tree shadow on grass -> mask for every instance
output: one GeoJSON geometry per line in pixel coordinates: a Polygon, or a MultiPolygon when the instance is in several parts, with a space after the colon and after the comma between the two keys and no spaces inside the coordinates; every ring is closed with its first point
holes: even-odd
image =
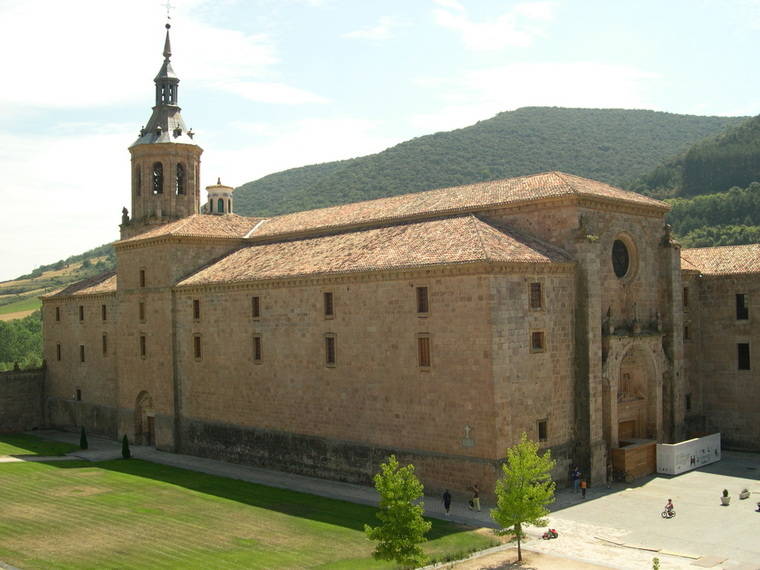
{"type": "MultiPolygon", "coordinates": [[[[288,515],[338,526],[363,532],[365,524],[376,525],[380,523],[375,515],[378,508],[269,486],[197,472],[135,459],[107,461],[83,464],[79,461],[46,463],[46,465],[62,469],[97,468],[154,480],[185,488],[189,490],[288,515]]],[[[437,519],[426,519],[432,521],[432,527],[427,536],[428,541],[443,537],[472,530],[468,527],[437,519]]]]}

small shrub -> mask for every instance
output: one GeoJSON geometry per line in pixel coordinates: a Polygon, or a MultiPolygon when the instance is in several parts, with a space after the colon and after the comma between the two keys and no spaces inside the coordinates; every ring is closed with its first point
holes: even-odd
{"type": "Polygon", "coordinates": [[[88,442],[86,432],[84,426],[82,426],[80,434],[80,448],[84,450],[88,449],[88,442]]]}
{"type": "Polygon", "coordinates": [[[131,458],[131,454],[127,435],[126,434],[123,436],[122,443],[122,455],[123,459],[127,459],[131,458]]]}
{"type": "Polygon", "coordinates": [[[724,489],[722,492],[722,496],[724,497],[728,497],[729,495],[728,491],[726,490],[728,489],[724,489]]]}

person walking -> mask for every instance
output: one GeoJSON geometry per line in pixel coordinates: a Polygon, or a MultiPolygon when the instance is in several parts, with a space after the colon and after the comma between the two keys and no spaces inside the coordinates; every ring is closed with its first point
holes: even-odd
{"type": "Polygon", "coordinates": [[[577,466],[574,466],[571,472],[571,478],[574,492],[577,493],[579,488],[580,474],[580,472],[577,466]]]}
{"type": "Polygon", "coordinates": [[[442,496],[442,500],[446,516],[450,515],[450,509],[452,497],[448,489],[445,489],[445,490],[442,496]]]}
{"type": "Polygon", "coordinates": [[[479,487],[476,483],[472,488],[472,497],[470,503],[470,507],[469,505],[470,510],[476,509],[479,513],[481,509],[480,507],[479,492],[479,487]]]}
{"type": "Polygon", "coordinates": [[[580,487],[583,500],[584,498],[585,500],[586,496],[587,483],[584,477],[580,482],[580,487]]]}

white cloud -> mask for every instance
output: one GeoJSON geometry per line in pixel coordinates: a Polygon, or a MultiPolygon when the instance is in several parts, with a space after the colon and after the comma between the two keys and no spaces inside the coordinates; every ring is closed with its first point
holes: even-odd
{"type": "Polygon", "coordinates": [[[386,40],[392,37],[394,29],[404,25],[404,23],[391,17],[381,17],[379,21],[376,25],[362,28],[343,34],[341,37],[353,39],[364,39],[376,41],[386,40]]]}
{"type": "Polygon", "coordinates": [[[418,83],[443,94],[442,106],[432,113],[416,115],[412,120],[413,126],[429,132],[460,128],[492,116],[499,112],[526,106],[553,106],[595,108],[653,108],[653,102],[646,97],[648,83],[658,78],[656,74],[630,67],[590,62],[558,63],[519,63],[499,67],[467,71],[458,75],[446,77],[421,78],[418,83]]]}
{"type": "MultiPolygon", "coordinates": [[[[80,0],[63,2],[59,0],[6,0],[0,7],[0,53],[21,55],[5,58],[3,62],[4,85],[0,93],[0,110],[15,111],[19,108],[86,108],[115,105],[143,100],[146,88],[162,62],[163,34],[159,26],[163,15],[160,4],[152,0],[132,0],[128,2],[109,2],[105,9],[102,0],[80,0]],[[148,29],[145,22],[156,23],[148,29]]],[[[181,79],[191,81],[196,89],[219,89],[245,96],[263,82],[270,92],[277,89],[281,97],[269,97],[268,102],[305,103],[317,101],[319,97],[299,88],[283,85],[277,81],[276,70],[279,60],[274,40],[266,34],[250,34],[212,26],[201,15],[212,0],[183,0],[173,17],[172,44],[174,68],[181,79]]]]}
{"type": "Polygon", "coordinates": [[[225,82],[214,82],[210,84],[218,89],[226,91],[256,102],[297,105],[307,103],[327,103],[328,99],[315,94],[308,91],[289,86],[285,84],[272,82],[240,81],[229,81],[225,82]]]}
{"type": "Polygon", "coordinates": [[[433,10],[434,18],[437,24],[458,33],[464,45],[469,49],[475,51],[497,51],[509,46],[526,47],[532,45],[536,39],[544,35],[544,29],[537,23],[545,24],[553,18],[556,6],[555,2],[529,2],[517,4],[507,11],[489,20],[476,22],[472,20],[463,5],[453,0],[433,0],[440,7],[433,10]]]}

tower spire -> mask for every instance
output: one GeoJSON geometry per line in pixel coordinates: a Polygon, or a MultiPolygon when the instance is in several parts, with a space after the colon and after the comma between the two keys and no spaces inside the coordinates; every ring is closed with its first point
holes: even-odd
{"type": "Polygon", "coordinates": [[[170,38],[169,29],[171,28],[171,24],[167,22],[165,26],[166,28],[166,34],[163,55],[167,63],[171,57],[171,51],[170,38]]]}

